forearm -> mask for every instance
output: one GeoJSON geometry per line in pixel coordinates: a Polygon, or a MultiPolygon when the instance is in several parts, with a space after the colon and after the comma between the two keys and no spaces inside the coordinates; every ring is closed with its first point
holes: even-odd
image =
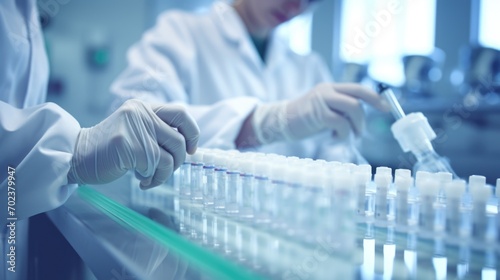
{"type": "Polygon", "coordinates": [[[253,110],[250,114],[244,121],[237,137],[235,141],[235,146],[239,149],[243,149],[248,148],[257,147],[261,145],[261,143],[258,139],[256,133],[252,124],[253,114],[254,116],[254,112],[253,110]]]}

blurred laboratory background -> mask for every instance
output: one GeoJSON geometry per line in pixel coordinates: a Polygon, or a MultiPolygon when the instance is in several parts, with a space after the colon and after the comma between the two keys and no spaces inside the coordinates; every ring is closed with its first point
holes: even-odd
{"type": "MultiPolygon", "coordinates": [[[[393,86],[405,112],[423,112],[437,134],[434,144],[438,153],[448,158],[457,174],[464,178],[474,174],[485,175],[491,185],[500,175],[500,144],[500,42],[500,16],[500,0],[416,0],[412,1],[370,0],[323,0],[318,2],[314,10],[304,14],[281,27],[279,31],[288,38],[290,44],[297,52],[306,53],[313,50],[319,53],[328,64],[336,80],[340,82],[357,82],[372,86],[379,81],[393,86]]],[[[129,0],[52,0],[38,2],[51,68],[48,100],[59,104],[77,118],[83,127],[94,125],[108,114],[111,101],[109,85],[126,66],[126,51],[135,42],[139,40],[143,32],[154,24],[157,15],[163,11],[174,8],[197,11],[207,8],[213,0],[151,0],[147,1],[129,0]]],[[[367,132],[362,140],[361,151],[372,166],[386,166],[394,168],[411,168],[416,160],[410,155],[403,152],[393,137],[390,128],[394,120],[393,115],[374,112],[367,108],[368,119],[367,132]]]]}

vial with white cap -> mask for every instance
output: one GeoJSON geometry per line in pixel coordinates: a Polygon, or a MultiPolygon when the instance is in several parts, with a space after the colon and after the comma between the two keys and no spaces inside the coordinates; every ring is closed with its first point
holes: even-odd
{"type": "Polygon", "coordinates": [[[420,197],[419,190],[416,186],[417,184],[417,180],[422,177],[423,173],[423,171],[418,171],[415,177],[415,184],[409,189],[408,194],[407,204],[408,210],[408,226],[411,227],[417,227],[419,223],[420,209],[420,197]]]}
{"type": "Polygon", "coordinates": [[[446,201],[446,232],[451,236],[458,236],[461,222],[461,216],[460,212],[461,208],[462,198],[464,196],[466,189],[466,182],[463,180],[454,180],[448,183],[445,187],[446,201]]]}
{"type": "Polygon", "coordinates": [[[216,214],[214,217],[213,247],[217,249],[221,247],[220,244],[226,244],[225,239],[225,230],[226,222],[223,217],[225,214],[225,202],[227,179],[226,170],[227,172],[227,157],[221,150],[216,152],[214,158],[214,170],[216,181],[216,189],[214,201],[214,210],[216,214]]]}
{"type": "Polygon", "coordinates": [[[203,200],[204,204],[203,227],[203,244],[210,247],[214,246],[214,232],[216,229],[216,225],[214,215],[215,211],[214,204],[216,185],[215,176],[215,151],[211,150],[207,150],[203,155],[203,160],[204,164],[203,169],[203,200]]]}
{"type": "Polygon", "coordinates": [[[303,240],[307,243],[313,244],[318,236],[322,233],[322,227],[324,223],[328,223],[331,221],[324,211],[325,210],[324,199],[326,196],[324,184],[324,174],[319,171],[309,167],[303,178],[303,198],[299,207],[301,207],[303,212],[300,218],[301,227],[308,229],[305,236],[303,236],[303,240]]]}
{"type": "Polygon", "coordinates": [[[366,184],[371,181],[372,177],[372,169],[371,165],[367,164],[361,164],[356,167],[353,171],[355,188],[356,192],[357,210],[358,215],[363,216],[365,215],[365,202],[366,184]]]}
{"type": "Polygon", "coordinates": [[[471,193],[473,204],[472,227],[472,233],[475,239],[483,241],[485,240],[487,229],[487,203],[490,198],[492,194],[492,190],[486,185],[486,178],[483,176],[473,175],[469,177],[469,190],[471,193]]]}
{"type": "Polygon", "coordinates": [[[440,172],[435,175],[437,181],[439,185],[438,196],[434,204],[434,229],[437,231],[445,231],[446,227],[446,197],[445,188],[452,180],[452,174],[447,172],[440,172]]]}
{"type": "Polygon", "coordinates": [[[179,230],[182,235],[190,235],[189,222],[189,214],[190,210],[188,205],[190,201],[191,189],[190,185],[191,183],[191,155],[187,154],[185,159],[183,163],[179,169],[179,202],[179,213],[178,211],[179,219],[179,230]]]}
{"type": "Polygon", "coordinates": [[[270,183],[269,172],[270,164],[266,161],[264,157],[260,156],[255,159],[255,172],[254,176],[255,184],[254,204],[253,202],[254,208],[255,223],[257,227],[262,228],[268,228],[270,224],[271,220],[272,213],[269,204],[271,204],[272,198],[268,196],[268,191],[270,183]]]}
{"type": "Polygon", "coordinates": [[[232,157],[228,157],[226,174],[227,180],[226,190],[226,194],[225,203],[226,201],[225,210],[227,215],[234,217],[239,214],[238,199],[238,189],[240,189],[240,178],[239,163],[239,158],[234,156],[230,156],[232,157]]]}
{"type": "MultiPolygon", "coordinates": [[[[497,212],[496,216],[497,232],[500,232],[500,178],[498,178],[496,182],[495,195],[496,195],[497,203],[497,212]]],[[[500,242],[500,234],[497,234],[498,239],[499,239],[500,242]]]]}
{"type": "Polygon", "coordinates": [[[190,197],[193,203],[197,204],[202,202],[203,200],[203,156],[204,152],[199,148],[198,151],[190,157],[191,161],[191,183],[190,185],[191,189],[191,193],[190,197]]]}
{"type": "Polygon", "coordinates": [[[450,166],[447,160],[436,153],[432,145],[431,141],[436,138],[436,134],[430,126],[426,117],[421,112],[405,114],[391,89],[387,86],[383,84],[378,84],[378,92],[385,97],[389,104],[396,121],[391,127],[391,131],[404,152],[410,152],[416,157],[417,161],[414,167],[414,172],[421,171],[427,171],[435,173],[440,172],[447,172],[451,173],[456,177],[455,173],[450,166]]]}
{"type": "Polygon", "coordinates": [[[435,173],[429,173],[422,171],[417,172],[417,176],[415,184],[419,191],[420,195],[420,216],[419,220],[420,228],[425,231],[430,232],[434,231],[435,211],[434,204],[437,199],[438,193],[439,192],[438,183],[435,173]]]}
{"type": "Polygon", "coordinates": [[[270,175],[271,183],[268,187],[269,192],[267,196],[269,200],[271,213],[272,225],[280,233],[285,233],[286,226],[286,222],[285,218],[287,210],[292,206],[288,204],[290,193],[290,189],[287,185],[286,180],[286,175],[287,165],[286,158],[276,158],[271,161],[270,175]]]}
{"type": "Polygon", "coordinates": [[[254,195],[254,161],[249,158],[241,158],[239,164],[240,173],[241,179],[240,188],[238,191],[238,200],[240,217],[243,222],[249,222],[253,219],[254,215],[253,209],[254,209],[253,203],[255,202],[254,195]]]}
{"type": "Polygon", "coordinates": [[[396,169],[395,173],[394,184],[397,192],[396,199],[396,223],[398,226],[398,228],[405,228],[408,224],[408,196],[409,190],[413,185],[413,179],[411,175],[411,171],[407,169],[396,169]]]}
{"type": "Polygon", "coordinates": [[[387,195],[389,186],[392,182],[391,168],[381,166],[376,168],[376,172],[374,176],[374,182],[376,186],[376,193],[375,212],[375,216],[376,220],[381,221],[387,221],[387,195]]]}
{"type": "Polygon", "coordinates": [[[191,239],[196,240],[202,240],[204,235],[203,232],[204,219],[203,216],[203,186],[203,156],[204,152],[202,149],[198,149],[198,150],[195,154],[191,155],[191,191],[190,202],[191,200],[189,217],[190,219],[190,235],[191,239]]]}

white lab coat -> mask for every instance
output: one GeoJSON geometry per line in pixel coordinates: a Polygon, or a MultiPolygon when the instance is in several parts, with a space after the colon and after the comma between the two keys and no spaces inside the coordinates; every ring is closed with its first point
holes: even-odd
{"type": "MultiPolygon", "coordinates": [[[[128,66],[112,85],[111,91],[117,98],[116,106],[128,98],[137,98],[157,102],[181,102],[187,104],[187,109],[195,118],[201,128],[200,146],[214,148],[234,148],[234,142],[244,121],[259,102],[269,102],[293,98],[305,93],[319,83],[333,80],[326,65],[316,54],[300,55],[294,52],[275,35],[271,40],[267,55],[267,62],[263,63],[256,50],[240,17],[232,7],[221,2],[216,2],[205,14],[192,14],[179,11],[168,11],[160,15],[155,26],[144,34],[141,40],[128,51],[128,66]]],[[[317,139],[326,139],[324,134],[310,139],[288,143],[275,143],[261,147],[260,151],[305,157],[317,157],[317,139]]]]}
{"type": "Polygon", "coordinates": [[[27,270],[26,255],[27,251],[27,217],[53,209],[61,205],[75,189],[77,185],[67,185],[66,175],[69,169],[73,150],[80,127],[77,121],[61,108],[54,104],[40,104],[45,101],[48,76],[48,66],[42,33],[40,28],[35,0],[1,0],[0,5],[0,177],[0,254],[0,279],[25,279],[27,270]],[[10,246],[7,242],[8,229],[5,225],[10,217],[7,211],[8,195],[13,195],[8,188],[8,166],[15,168],[15,192],[16,242],[16,273],[9,272],[6,257],[10,246]]]}

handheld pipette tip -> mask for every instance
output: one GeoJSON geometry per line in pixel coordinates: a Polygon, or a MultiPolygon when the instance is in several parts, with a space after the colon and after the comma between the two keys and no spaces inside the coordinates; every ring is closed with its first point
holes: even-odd
{"type": "Polygon", "coordinates": [[[396,120],[400,119],[406,116],[400,105],[391,88],[385,84],[381,83],[380,82],[377,86],[377,92],[385,97],[391,108],[391,111],[396,120]]]}

